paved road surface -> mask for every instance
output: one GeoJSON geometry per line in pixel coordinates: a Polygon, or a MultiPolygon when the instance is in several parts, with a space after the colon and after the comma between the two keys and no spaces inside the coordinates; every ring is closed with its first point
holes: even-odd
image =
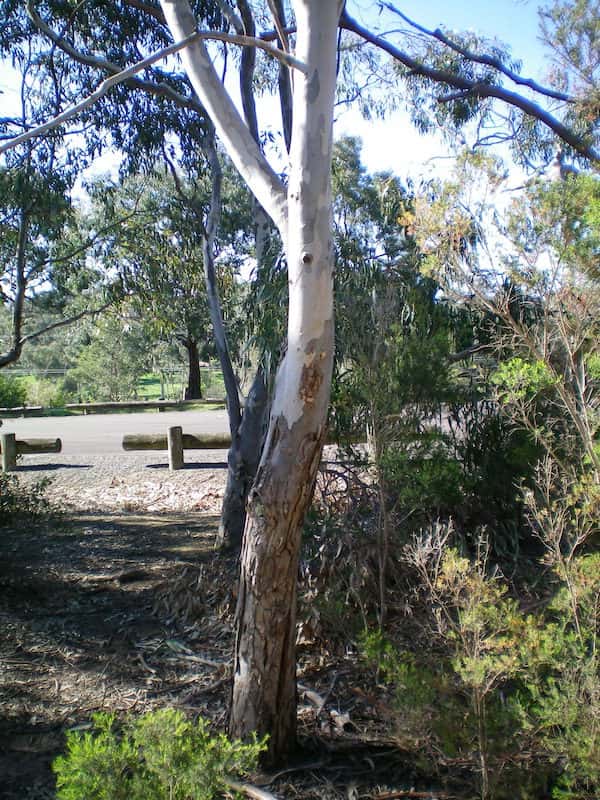
{"type": "Polygon", "coordinates": [[[0,433],[15,433],[18,438],[60,438],[62,442],[62,453],[66,455],[97,455],[122,453],[122,439],[124,434],[161,433],[166,434],[168,427],[181,424],[185,433],[224,433],[229,431],[226,410],[206,411],[183,411],[96,415],[18,419],[3,419],[0,433]]]}

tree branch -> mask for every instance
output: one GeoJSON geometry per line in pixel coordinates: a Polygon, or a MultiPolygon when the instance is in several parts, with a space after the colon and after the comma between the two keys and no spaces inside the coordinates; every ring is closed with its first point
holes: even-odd
{"type": "Polygon", "coordinates": [[[500,86],[480,82],[468,79],[445,70],[428,67],[380,36],[373,34],[361,25],[344,11],[340,23],[342,28],[354,33],[365,41],[381,49],[408,68],[412,74],[421,76],[435,82],[444,83],[457,89],[471,93],[473,97],[497,99],[523,111],[526,115],[539,121],[551,130],[562,140],[582,156],[596,163],[600,162],[600,152],[539,105],[517,93],[500,86]]]}
{"type": "Polygon", "coordinates": [[[91,309],[87,309],[75,315],[51,324],[21,338],[20,343],[21,345],[38,338],[49,331],[72,324],[87,316],[95,316],[101,313],[111,306],[114,300],[110,300],[98,308],[91,309]]]}
{"type": "Polygon", "coordinates": [[[157,52],[126,69],[119,71],[119,67],[104,59],[82,54],[45,24],[33,8],[31,0],[28,0],[27,8],[35,24],[66,52],[81,63],[112,73],[110,77],[104,80],[94,92],[82,101],[72,106],[46,123],[10,139],[0,146],[0,154],[28,141],[43,135],[66,122],[99,100],[114,86],[123,82],[128,82],[133,86],[156,95],[163,95],[186,107],[194,107],[202,114],[202,107],[191,99],[179,94],[165,84],[158,84],[134,78],[137,73],[151,66],[156,62],[176,53],[203,39],[227,41],[244,46],[250,45],[263,49],[290,66],[305,71],[306,67],[300,61],[257,38],[213,32],[193,32],[181,41],[157,52]]]}
{"type": "Polygon", "coordinates": [[[86,240],[69,252],[59,256],[51,257],[46,258],[29,271],[28,278],[39,272],[49,264],[55,264],[65,262],[71,260],[81,253],[87,250],[104,235],[124,223],[138,214],[137,205],[135,209],[128,214],[101,228],[91,236],[88,236],[86,240]]]}
{"type": "Polygon", "coordinates": [[[576,103],[576,97],[544,86],[531,79],[523,77],[518,73],[510,69],[499,59],[487,54],[478,54],[463,47],[458,43],[446,36],[440,29],[430,30],[410,18],[389,2],[380,2],[380,5],[400,17],[412,27],[427,36],[436,39],[469,61],[491,67],[518,85],[525,86],[540,94],[550,98],[569,103],[576,103]]]}
{"type": "MultiPolygon", "coordinates": [[[[238,111],[216,72],[203,42],[199,38],[182,51],[182,59],[190,80],[204,107],[215,125],[218,134],[236,167],[259,202],[275,222],[285,238],[287,225],[287,194],[280,178],[270,165],[241,118],[238,111]]],[[[196,20],[187,0],[161,0],[161,4],[174,39],[184,38],[195,30],[196,20]]]]}
{"type": "MultiPolygon", "coordinates": [[[[263,50],[276,59],[281,61],[290,67],[306,73],[306,65],[288,53],[274,46],[261,37],[250,36],[237,32],[233,34],[216,31],[196,31],[189,37],[191,42],[198,40],[210,40],[221,41],[242,46],[252,46],[263,50]]],[[[33,4],[33,0],[27,0],[26,5],[27,12],[34,24],[65,51],[74,56],[79,53],[65,39],[61,37],[48,26],[37,13],[33,4]],[[67,50],[63,45],[70,47],[71,51],[67,50]]],[[[143,60],[138,62],[141,66],[136,72],[162,58],[161,53],[168,56],[187,46],[188,41],[176,45],[172,45],[149,57],[152,61],[143,60]]],[[[107,71],[111,70],[115,65],[105,59],[89,56],[95,65],[107,71]]],[[[159,18],[155,12],[153,16],[161,19],[163,24],[167,24],[162,13],[159,18]]],[[[151,13],[149,7],[140,5],[146,12],[151,13]]]]}

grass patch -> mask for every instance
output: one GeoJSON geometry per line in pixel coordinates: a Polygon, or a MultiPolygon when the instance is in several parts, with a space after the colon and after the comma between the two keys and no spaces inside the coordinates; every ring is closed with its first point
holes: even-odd
{"type": "MultiPolygon", "coordinates": [[[[155,373],[149,373],[142,376],[137,385],[137,392],[139,399],[149,400],[168,399],[182,399],[186,384],[183,374],[176,377],[165,377],[161,385],[160,375],[155,373]]],[[[220,368],[212,367],[201,367],[201,384],[203,396],[216,397],[224,397],[225,393],[223,377],[220,368]]]]}

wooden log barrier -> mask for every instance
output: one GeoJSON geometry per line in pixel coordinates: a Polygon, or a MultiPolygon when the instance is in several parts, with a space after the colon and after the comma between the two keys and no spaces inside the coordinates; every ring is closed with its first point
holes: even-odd
{"type": "MultiPolygon", "coordinates": [[[[190,434],[182,433],[182,439],[183,449],[195,449],[199,450],[220,449],[229,449],[231,442],[231,438],[229,434],[190,434]]],[[[168,436],[165,434],[131,434],[123,436],[122,446],[125,451],[148,450],[168,450],[168,436]]]]}
{"type": "Polygon", "coordinates": [[[218,449],[228,449],[231,444],[231,438],[229,434],[184,434],[180,425],[168,429],[167,435],[159,434],[142,434],[124,435],[122,443],[123,449],[127,451],[152,450],[168,450],[169,458],[169,470],[180,470],[184,465],[184,450],[189,449],[201,450],[218,449]]]}
{"type": "Polygon", "coordinates": [[[2,455],[2,472],[14,471],[16,468],[17,455],[30,454],[61,453],[62,443],[60,438],[54,439],[35,439],[17,440],[14,433],[0,434],[0,451],[2,455]]]}
{"type": "MultiPolygon", "coordinates": [[[[122,447],[126,451],[165,450],[169,451],[169,466],[171,470],[181,469],[184,464],[184,451],[189,449],[202,450],[209,450],[228,449],[231,445],[231,438],[229,433],[207,434],[186,434],[181,432],[181,426],[169,428],[168,434],[129,434],[123,436],[122,447]]],[[[351,440],[357,443],[363,443],[366,437],[358,435],[351,440]]],[[[337,444],[334,438],[327,438],[327,444],[337,444]]]]}
{"type": "Polygon", "coordinates": [[[173,426],[168,429],[167,437],[168,441],[169,468],[171,471],[183,468],[184,462],[183,435],[183,431],[181,426],[173,426]]]}

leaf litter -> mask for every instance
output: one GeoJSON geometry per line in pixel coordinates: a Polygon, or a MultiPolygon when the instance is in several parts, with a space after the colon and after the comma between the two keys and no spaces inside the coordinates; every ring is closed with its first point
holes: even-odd
{"type": "MultiPolygon", "coordinates": [[[[191,471],[173,478],[155,475],[151,481],[136,482],[131,474],[106,476],[105,464],[95,484],[81,485],[81,476],[55,469],[52,491],[67,507],[67,514],[44,527],[3,531],[3,558],[0,562],[0,703],[0,800],[48,800],[54,797],[51,761],[63,750],[66,729],[88,729],[93,712],[138,713],[168,705],[209,719],[216,729],[225,729],[232,671],[233,619],[235,610],[237,566],[233,558],[217,554],[213,547],[225,474],[216,471],[199,476],[191,471]]],[[[302,748],[296,761],[278,772],[256,777],[256,790],[275,797],[305,800],[338,800],[349,797],[372,800],[396,797],[442,798],[450,795],[414,790],[420,775],[389,724],[391,697],[385,687],[375,685],[373,673],[360,661],[352,643],[331,648],[314,622],[315,609],[301,616],[298,631],[299,731],[302,748]]]]}

